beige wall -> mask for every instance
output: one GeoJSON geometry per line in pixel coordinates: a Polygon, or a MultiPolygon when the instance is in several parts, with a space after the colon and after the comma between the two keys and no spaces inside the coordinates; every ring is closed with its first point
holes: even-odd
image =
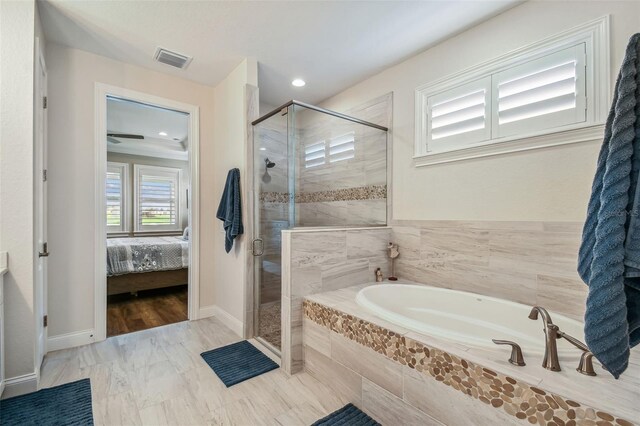
{"type": "Polygon", "coordinates": [[[214,92],[213,88],[71,48],[50,43],[47,50],[47,63],[49,71],[49,239],[50,250],[48,303],[49,311],[49,337],[94,328],[94,199],[95,158],[94,135],[94,84],[99,82],[154,95],[200,107],[200,161],[202,173],[200,177],[201,253],[200,304],[205,307],[214,303],[214,284],[211,263],[216,202],[213,191],[214,147],[213,137],[214,92]]]}
{"type": "MultiPolygon", "coordinates": [[[[129,165],[128,171],[129,175],[128,195],[129,195],[127,202],[130,207],[134,205],[134,174],[133,164],[155,166],[177,168],[181,169],[180,196],[180,215],[181,229],[184,229],[188,224],[188,214],[186,194],[186,189],[189,188],[189,180],[190,178],[188,161],[184,161],[161,158],[135,155],[126,154],[111,152],[107,152],[107,161],[114,162],[125,163],[129,165]]],[[[129,223],[133,225],[133,206],[129,211],[129,223]]],[[[130,233],[133,236],[133,226],[131,226],[130,233]]]]}
{"type": "Polygon", "coordinates": [[[209,281],[215,282],[215,305],[224,312],[223,316],[234,324],[230,324],[234,330],[242,329],[241,325],[244,321],[246,265],[248,245],[247,241],[251,231],[245,228],[245,234],[236,239],[233,248],[229,254],[224,251],[224,233],[221,221],[215,218],[216,210],[224,188],[228,171],[233,168],[239,168],[241,177],[241,189],[243,193],[243,224],[247,225],[247,215],[252,213],[246,210],[247,202],[244,191],[247,186],[247,152],[246,148],[247,126],[246,84],[257,86],[257,62],[252,59],[246,59],[222,82],[215,87],[214,141],[213,150],[215,154],[211,159],[212,165],[206,173],[211,173],[213,187],[209,189],[216,204],[212,208],[203,214],[201,221],[210,220],[215,223],[213,234],[213,246],[208,252],[208,258],[203,258],[202,267],[207,262],[211,268],[206,275],[202,274],[209,281]]]}
{"type": "Polygon", "coordinates": [[[356,85],[323,103],[324,107],[340,111],[345,111],[374,97],[394,91],[393,138],[393,218],[409,220],[580,221],[584,218],[600,140],[585,143],[417,168],[412,165],[414,149],[414,90],[418,86],[459,71],[580,24],[607,14],[611,15],[612,82],[616,77],[628,39],[640,26],[640,2],[595,1],[591,2],[556,1],[552,2],[526,2],[471,29],[356,85]]]}
{"type": "Polygon", "coordinates": [[[0,130],[0,251],[7,251],[9,272],[4,276],[4,289],[6,378],[34,373],[36,331],[34,313],[34,173],[34,109],[34,34],[39,33],[35,1],[16,2],[2,1],[0,7],[0,91],[0,115],[2,119],[0,130]]]}

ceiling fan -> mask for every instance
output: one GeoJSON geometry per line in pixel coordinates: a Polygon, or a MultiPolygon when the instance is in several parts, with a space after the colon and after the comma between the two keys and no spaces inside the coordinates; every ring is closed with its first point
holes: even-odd
{"type": "Polygon", "coordinates": [[[107,141],[114,144],[118,144],[122,142],[115,138],[135,139],[144,139],[143,135],[132,134],[114,133],[107,133],[107,141]]]}

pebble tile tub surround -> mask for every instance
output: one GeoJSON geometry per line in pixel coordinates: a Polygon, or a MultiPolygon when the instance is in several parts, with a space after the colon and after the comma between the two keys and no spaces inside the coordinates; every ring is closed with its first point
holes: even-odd
{"type": "Polygon", "coordinates": [[[618,425],[623,426],[634,425],[631,421],[617,417],[611,414],[544,390],[444,351],[427,345],[378,325],[316,302],[304,300],[304,317],[325,328],[374,351],[433,380],[471,397],[497,410],[502,410],[514,418],[531,424],[548,425],[618,425]]]}

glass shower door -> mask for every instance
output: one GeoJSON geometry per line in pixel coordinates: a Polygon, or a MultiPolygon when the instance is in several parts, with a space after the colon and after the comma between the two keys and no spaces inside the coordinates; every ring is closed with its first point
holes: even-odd
{"type": "Polygon", "coordinates": [[[289,186],[289,148],[288,131],[291,107],[278,113],[254,127],[254,222],[254,264],[255,314],[254,321],[257,338],[279,352],[281,348],[281,230],[291,227],[292,207],[289,186]]]}

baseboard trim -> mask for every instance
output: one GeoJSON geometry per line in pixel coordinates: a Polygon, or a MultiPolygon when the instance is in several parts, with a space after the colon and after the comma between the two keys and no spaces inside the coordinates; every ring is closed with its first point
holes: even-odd
{"type": "Polygon", "coordinates": [[[216,313],[215,308],[217,308],[213,305],[210,306],[202,307],[199,310],[198,315],[198,319],[202,319],[215,316],[216,313]]]}
{"type": "Polygon", "coordinates": [[[49,337],[47,341],[47,350],[48,352],[71,348],[85,345],[93,343],[96,341],[95,334],[93,329],[74,332],[49,337]]]}
{"type": "Polygon", "coordinates": [[[219,320],[226,326],[239,336],[242,337],[244,332],[244,323],[233,316],[223,309],[216,305],[212,305],[210,306],[201,308],[199,312],[200,314],[200,318],[215,316],[219,320]]]}
{"type": "Polygon", "coordinates": [[[2,393],[2,399],[37,391],[38,387],[38,378],[36,372],[31,373],[11,378],[5,379],[4,384],[4,390],[2,393]]]}

